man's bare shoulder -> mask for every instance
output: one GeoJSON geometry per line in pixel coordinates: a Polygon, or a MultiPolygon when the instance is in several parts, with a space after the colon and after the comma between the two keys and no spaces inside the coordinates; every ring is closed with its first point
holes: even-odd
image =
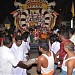
{"type": "Polygon", "coordinates": [[[75,67],[75,60],[74,59],[70,59],[72,60],[67,61],[67,67],[71,67],[69,68],[75,67]]]}
{"type": "Polygon", "coordinates": [[[42,55],[41,54],[38,58],[38,60],[42,60],[40,61],[44,60],[44,56],[42,55]]]}

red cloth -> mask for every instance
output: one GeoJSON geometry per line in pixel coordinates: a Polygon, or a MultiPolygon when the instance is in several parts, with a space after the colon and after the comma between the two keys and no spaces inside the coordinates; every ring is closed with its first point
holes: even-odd
{"type": "Polygon", "coordinates": [[[0,44],[2,42],[3,38],[0,38],[0,44]]]}
{"type": "Polygon", "coordinates": [[[64,57],[66,54],[66,52],[64,50],[64,46],[66,42],[71,41],[68,39],[65,40],[60,43],[60,47],[59,56],[60,61],[61,59],[60,63],[61,65],[63,61],[62,61],[64,57]]]}

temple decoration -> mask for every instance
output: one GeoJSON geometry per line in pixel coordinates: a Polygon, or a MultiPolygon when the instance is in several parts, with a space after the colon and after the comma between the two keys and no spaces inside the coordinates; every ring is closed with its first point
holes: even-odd
{"type": "Polygon", "coordinates": [[[28,0],[24,3],[26,4],[21,4],[17,3],[16,5],[19,5],[19,9],[17,9],[15,15],[14,13],[15,21],[15,25],[19,25],[15,27],[18,27],[16,28],[25,29],[27,27],[39,26],[42,27],[49,27],[53,28],[54,27],[57,16],[58,15],[60,15],[49,7],[54,6],[55,6],[55,2],[48,3],[46,0],[28,0]]]}

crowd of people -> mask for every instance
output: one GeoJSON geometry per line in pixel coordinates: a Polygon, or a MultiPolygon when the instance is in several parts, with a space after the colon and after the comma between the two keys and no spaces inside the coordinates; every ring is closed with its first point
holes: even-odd
{"type": "MultiPolygon", "coordinates": [[[[40,54],[35,61],[30,64],[27,65],[26,63],[30,60],[30,44],[34,42],[33,41],[37,38],[32,39],[30,39],[34,37],[33,33],[37,30],[35,29],[36,30],[31,29],[28,31],[21,32],[19,29],[17,32],[10,33],[10,31],[7,32],[9,33],[3,34],[2,35],[2,36],[0,40],[0,75],[28,75],[27,72],[28,72],[27,70],[31,65],[33,68],[32,64],[36,64],[37,69],[37,73],[39,74],[46,75],[58,75],[58,71],[57,70],[59,66],[60,70],[60,75],[75,75],[75,63],[74,65],[75,59],[74,61],[75,57],[75,33],[73,28],[67,28],[69,29],[65,28],[64,31],[62,27],[62,30],[58,29],[46,32],[48,33],[46,37],[46,41],[42,40],[39,39],[38,44],[39,44],[38,49],[39,47],[39,52],[41,52],[41,56],[40,54]]],[[[42,34],[38,33],[40,34],[39,36],[42,34]]]]}

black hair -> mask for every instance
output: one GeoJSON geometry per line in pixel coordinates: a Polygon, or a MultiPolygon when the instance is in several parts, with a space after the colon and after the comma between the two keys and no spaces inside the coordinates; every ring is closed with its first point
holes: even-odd
{"type": "Polygon", "coordinates": [[[3,45],[7,45],[11,43],[9,42],[12,42],[12,37],[10,36],[5,36],[3,39],[3,45]]]}
{"type": "Polygon", "coordinates": [[[66,30],[60,32],[62,33],[60,33],[65,39],[69,39],[69,34],[67,30],[65,31],[66,30]]]}
{"type": "Polygon", "coordinates": [[[73,28],[69,28],[68,31],[70,33],[73,35],[74,33],[74,29],[73,28]]]}
{"type": "Polygon", "coordinates": [[[15,39],[16,41],[21,40],[22,40],[21,36],[19,35],[17,35],[15,39]]]}
{"type": "Polygon", "coordinates": [[[38,45],[46,51],[50,50],[49,49],[49,47],[48,43],[40,43],[40,45],[38,45]]]}
{"type": "Polygon", "coordinates": [[[20,30],[16,31],[21,33],[21,31],[20,30]]]}
{"type": "Polygon", "coordinates": [[[50,41],[54,41],[52,42],[58,41],[57,37],[59,37],[55,34],[52,34],[50,37],[50,41]]]}
{"type": "Polygon", "coordinates": [[[24,32],[22,35],[22,40],[25,39],[29,38],[28,37],[28,32],[24,32]]]}
{"type": "Polygon", "coordinates": [[[57,34],[61,34],[61,33],[60,29],[57,33],[57,34]]]}

